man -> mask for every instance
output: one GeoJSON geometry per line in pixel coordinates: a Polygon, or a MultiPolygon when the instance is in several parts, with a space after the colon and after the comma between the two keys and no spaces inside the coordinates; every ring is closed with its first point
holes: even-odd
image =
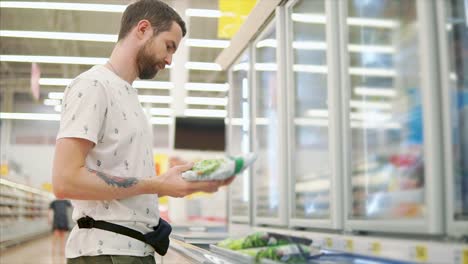
{"type": "Polygon", "coordinates": [[[52,255],[60,254],[62,256],[64,255],[65,235],[69,229],[67,210],[71,205],[69,201],[65,200],[55,200],[50,203],[49,208],[48,221],[52,226],[53,232],[52,255]]]}
{"type": "MultiPolygon", "coordinates": [[[[80,75],[65,89],[60,127],[57,138],[53,172],[53,180],[54,192],[59,199],[71,199],[74,207],[73,216],[74,221],[87,217],[116,224],[130,228],[144,234],[150,233],[159,222],[158,196],[182,197],[197,191],[214,192],[221,186],[232,183],[233,177],[225,181],[195,182],[187,182],[181,177],[181,173],[192,168],[192,163],[173,167],[161,176],[155,177],[152,150],[152,130],[138,100],[137,91],[130,85],[136,78],[151,79],[167,65],[171,64],[172,57],[186,32],[185,24],[177,13],[169,6],[158,0],[141,0],[128,6],[122,17],[118,41],[107,64],[94,67],[80,75]]],[[[150,245],[131,237],[97,228],[80,228],[76,226],[71,232],[66,247],[66,256],[69,263],[154,263],[154,250],[150,245]]]]}

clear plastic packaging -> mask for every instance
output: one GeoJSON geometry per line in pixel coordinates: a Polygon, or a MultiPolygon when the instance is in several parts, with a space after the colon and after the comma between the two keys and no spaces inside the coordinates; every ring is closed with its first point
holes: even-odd
{"type": "Polygon", "coordinates": [[[240,173],[253,163],[257,158],[256,154],[252,153],[247,154],[242,156],[233,157],[229,157],[222,159],[209,159],[200,161],[195,163],[192,169],[181,174],[183,178],[188,181],[199,181],[220,180],[224,180],[230,177],[240,173]]]}

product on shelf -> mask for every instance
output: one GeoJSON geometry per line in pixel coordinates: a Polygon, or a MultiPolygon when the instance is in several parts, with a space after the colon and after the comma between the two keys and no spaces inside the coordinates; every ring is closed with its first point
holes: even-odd
{"type": "Polygon", "coordinates": [[[306,263],[311,251],[309,246],[300,244],[289,244],[285,245],[266,247],[239,250],[240,253],[246,254],[254,257],[258,261],[263,258],[279,261],[283,263],[306,263]]]}
{"type": "Polygon", "coordinates": [[[192,169],[181,174],[183,178],[188,181],[196,181],[219,180],[223,180],[235,175],[241,172],[245,169],[255,161],[257,156],[253,152],[245,155],[236,157],[228,157],[224,159],[209,159],[200,161],[195,163],[192,169]]]}
{"type": "Polygon", "coordinates": [[[220,247],[229,249],[234,250],[238,250],[252,248],[269,246],[284,245],[289,243],[288,239],[278,238],[273,235],[266,232],[258,232],[245,237],[244,238],[234,239],[229,238],[218,243],[217,245],[220,247]]]}

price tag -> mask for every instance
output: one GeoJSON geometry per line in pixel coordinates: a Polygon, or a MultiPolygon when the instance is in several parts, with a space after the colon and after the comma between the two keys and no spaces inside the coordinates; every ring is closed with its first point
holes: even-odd
{"type": "Polygon", "coordinates": [[[333,242],[332,238],[326,238],[325,240],[325,244],[327,248],[332,248],[333,246],[333,242]]]}
{"type": "Polygon", "coordinates": [[[371,242],[369,246],[369,250],[372,254],[376,255],[380,255],[381,250],[381,246],[380,242],[371,242]]]}
{"type": "Polygon", "coordinates": [[[464,264],[468,264],[468,249],[463,249],[462,254],[462,262],[460,263],[464,264]]]}
{"type": "Polygon", "coordinates": [[[426,262],[428,259],[428,254],[427,247],[422,245],[417,245],[419,246],[414,247],[414,254],[415,258],[417,261],[426,262]]]}
{"type": "Polygon", "coordinates": [[[345,245],[345,249],[348,251],[353,252],[354,250],[353,240],[349,239],[347,239],[345,245]]]}

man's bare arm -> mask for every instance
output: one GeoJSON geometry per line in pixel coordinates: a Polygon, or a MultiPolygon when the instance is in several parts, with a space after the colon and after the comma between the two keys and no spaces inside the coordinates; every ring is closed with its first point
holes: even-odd
{"type": "Polygon", "coordinates": [[[103,200],[120,199],[143,194],[158,194],[162,196],[182,197],[197,191],[214,192],[221,186],[228,184],[232,181],[220,181],[198,182],[188,182],[182,179],[181,173],[191,168],[192,164],[181,165],[171,168],[165,174],[160,176],[141,179],[134,177],[118,177],[88,169],[85,165],[85,159],[89,152],[93,148],[94,143],[85,139],[73,138],[62,138],[57,141],[56,145],[54,162],[53,167],[53,189],[56,196],[60,199],[93,200],[103,200]]]}

